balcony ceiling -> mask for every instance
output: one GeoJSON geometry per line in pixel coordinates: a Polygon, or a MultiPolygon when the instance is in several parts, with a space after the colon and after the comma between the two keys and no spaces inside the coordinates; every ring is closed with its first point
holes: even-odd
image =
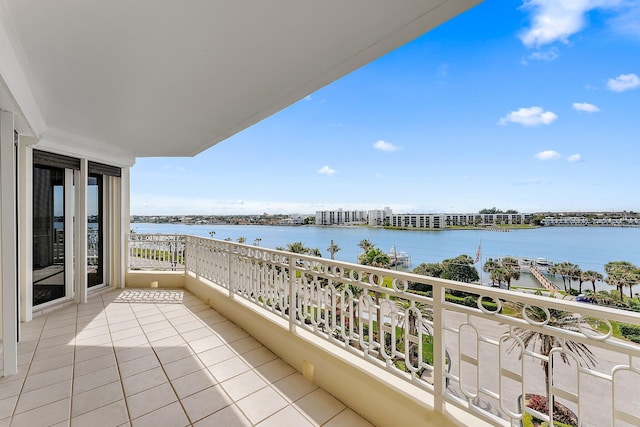
{"type": "Polygon", "coordinates": [[[4,0],[0,5],[0,16],[4,30],[0,35],[0,50],[5,60],[8,45],[24,81],[19,85],[6,69],[1,69],[4,84],[12,96],[1,95],[2,107],[20,112],[28,131],[43,138],[119,153],[132,157],[161,156],[192,156],[288,106],[318,89],[413,39],[476,4],[482,0],[326,0],[318,1],[282,0],[259,1],[205,0],[174,1],[164,0],[113,1],[41,0],[4,0]]]}

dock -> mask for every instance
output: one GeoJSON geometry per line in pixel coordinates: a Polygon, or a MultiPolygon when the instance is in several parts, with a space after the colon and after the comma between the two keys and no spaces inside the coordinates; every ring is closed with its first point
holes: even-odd
{"type": "Polygon", "coordinates": [[[548,280],[538,269],[535,265],[530,265],[528,268],[530,272],[537,281],[547,290],[554,294],[558,291],[555,285],[548,280]]]}

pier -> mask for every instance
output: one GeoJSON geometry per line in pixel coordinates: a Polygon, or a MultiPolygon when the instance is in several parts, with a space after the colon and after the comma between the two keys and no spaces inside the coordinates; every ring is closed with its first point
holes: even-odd
{"type": "Polygon", "coordinates": [[[554,294],[558,291],[554,284],[549,281],[534,265],[531,265],[528,267],[529,271],[540,284],[553,294],[554,294]]]}

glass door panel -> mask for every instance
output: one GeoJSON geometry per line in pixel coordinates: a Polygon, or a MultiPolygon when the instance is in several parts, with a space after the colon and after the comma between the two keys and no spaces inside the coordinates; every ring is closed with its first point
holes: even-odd
{"type": "Polygon", "coordinates": [[[65,251],[65,194],[65,169],[61,168],[34,165],[33,172],[33,306],[35,306],[61,298],[66,297],[65,262],[66,256],[65,251]]]}
{"type": "Polygon", "coordinates": [[[103,176],[99,174],[89,174],[88,178],[87,201],[88,228],[87,251],[87,270],[88,274],[87,283],[89,288],[104,284],[104,248],[103,233],[104,229],[103,200],[103,176]]]}

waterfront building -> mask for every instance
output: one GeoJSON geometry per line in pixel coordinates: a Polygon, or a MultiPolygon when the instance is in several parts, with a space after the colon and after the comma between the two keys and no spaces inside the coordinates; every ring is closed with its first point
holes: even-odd
{"type": "Polygon", "coordinates": [[[435,229],[459,226],[474,226],[485,227],[501,225],[512,225],[529,224],[534,215],[523,213],[511,214],[478,214],[468,213],[466,214],[392,214],[388,219],[388,224],[394,227],[411,228],[435,228],[435,229]]]}
{"type": "Polygon", "coordinates": [[[337,209],[339,210],[332,210],[316,211],[316,225],[359,225],[367,223],[367,211],[347,210],[337,209]]]}

